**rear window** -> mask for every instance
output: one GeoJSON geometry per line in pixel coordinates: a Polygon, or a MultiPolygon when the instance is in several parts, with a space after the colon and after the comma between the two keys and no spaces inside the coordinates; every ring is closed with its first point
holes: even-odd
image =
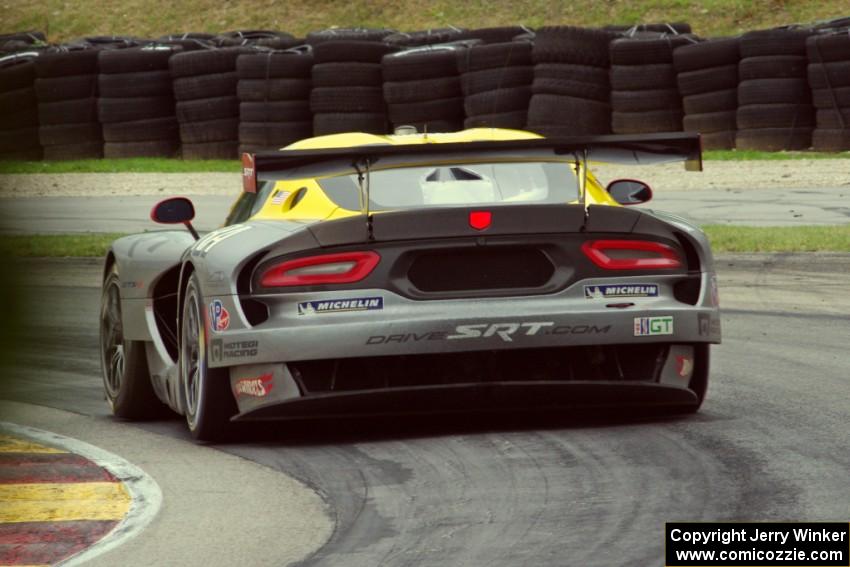
{"type": "MultiPolygon", "coordinates": [[[[572,168],[564,162],[542,162],[513,162],[436,165],[373,170],[370,174],[370,210],[385,210],[409,208],[534,203],[566,203],[578,199],[578,184],[572,168]]],[[[351,173],[317,180],[324,191],[339,207],[358,212],[361,208],[357,175],[351,173]]]]}

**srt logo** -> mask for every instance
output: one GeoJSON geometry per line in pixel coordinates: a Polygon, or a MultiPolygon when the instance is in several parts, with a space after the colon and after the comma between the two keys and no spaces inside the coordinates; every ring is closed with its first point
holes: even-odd
{"type": "Polygon", "coordinates": [[[457,334],[448,335],[446,338],[450,340],[461,339],[467,339],[497,336],[506,342],[513,342],[512,336],[516,333],[525,330],[524,335],[529,336],[536,335],[542,328],[554,326],[554,322],[528,322],[526,323],[502,323],[482,324],[460,325],[455,328],[457,334]]]}

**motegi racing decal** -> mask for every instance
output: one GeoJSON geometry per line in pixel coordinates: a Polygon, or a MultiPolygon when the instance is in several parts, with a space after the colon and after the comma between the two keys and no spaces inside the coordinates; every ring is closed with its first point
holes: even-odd
{"type": "Polygon", "coordinates": [[[660,317],[640,317],[634,318],[634,336],[673,335],[673,316],[662,316],[660,317]]]}
{"type": "Polygon", "coordinates": [[[258,341],[254,340],[246,341],[225,341],[222,339],[213,339],[210,343],[210,354],[211,360],[216,362],[225,360],[250,358],[258,355],[258,341]]]}
{"type": "Polygon", "coordinates": [[[586,334],[607,334],[611,328],[611,324],[600,327],[593,325],[562,325],[556,326],[554,322],[488,323],[465,324],[456,326],[453,332],[435,331],[416,333],[405,333],[389,335],[375,335],[368,338],[365,344],[369,345],[393,343],[401,343],[442,340],[484,339],[495,337],[505,342],[513,342],[514,338],[520,336],[586,334]]]}
{"type": "Polygon", "coordinates": [[[638,297],[658,297],[659,293],[659,286],[656,284],[607,284],[603,285],[585,285],[584,288],[585,299],[631,298],[638,297]]]}
{"type": "Polygon", "coordinates": [[[298,303],[298,315],[311,315],[329,313],[374,310],[378,310],[383,309],[383,297],[367,297],[365,298],[335,299],[302,302],[298,303]]]}

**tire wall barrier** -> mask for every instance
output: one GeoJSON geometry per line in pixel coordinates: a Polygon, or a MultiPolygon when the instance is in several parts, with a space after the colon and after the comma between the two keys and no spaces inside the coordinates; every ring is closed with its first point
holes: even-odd
{"type": "Polygon", "coordinates": [[[527,129],[547,136],[647,133],[677,131],[700,132],[704,149],[850,151],[850,18],[803,26],[787,26],[724,38],[699,38],[685,22],[592,28],[548,26],[533,30],[520,26],[468,29],[452,27],[406,32],[386,29],[338,28],[315,31],[302,38],[274,30],[240,30],[221,34],[189,33],[142,39],[124,36],[97,36],[51,46],[42,32],[29,31],[0,35],[0,159],[65,159],[139,157],[182,157],[186,159],[235,159],[241,152],[279,149],[305,137],[355,131],[385,135],[400,126],[413,126],[419,132],[449,132],[474,127],[527,129]]]}

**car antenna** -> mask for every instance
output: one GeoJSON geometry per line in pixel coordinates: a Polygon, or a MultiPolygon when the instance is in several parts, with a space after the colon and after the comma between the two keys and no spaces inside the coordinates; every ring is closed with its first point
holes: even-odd
{"type": "Polygon", "coordinates": [[[584,211],[583,223],[581,227],[581,232],[586,231],[586,226],[589,216],[589,209],[587,203],[587,198],[586,194],[587,188],[587,163],[588,153],[586,148],[580,152],[574,152],[574,164],[578,175],[579,191],[579,202],[584,211]]]}
{"type": "Polygon", "coordinates": [[[360,203],[361,211],[365,214],[368,236],[369,241],[374,240],[372,219],[370,211],[370,167],[371,163],[368,158],[364,158],[359,162],[355,161],[353,164],[358,176],[358,180],[360,203]],[[365,166],[361,169],[360,164],[365,166]]]}

